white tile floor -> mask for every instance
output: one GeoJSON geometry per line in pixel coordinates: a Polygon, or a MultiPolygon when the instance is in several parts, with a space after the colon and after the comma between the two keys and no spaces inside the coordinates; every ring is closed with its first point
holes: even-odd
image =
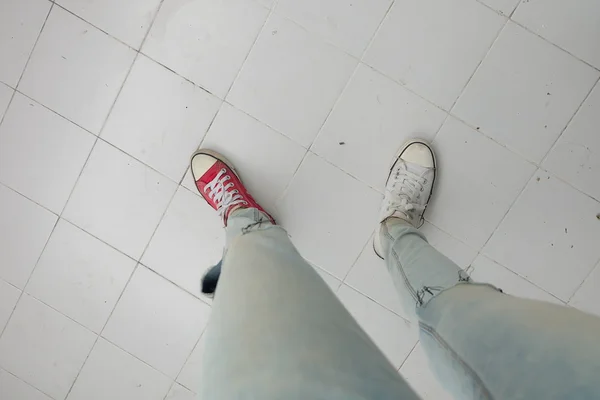
{"type": "Polygon", "coordinates": [[[219,259],[224,238],[219,219],[195,192],[187,166],[189,156],[200,144],[223,152],[235,162],[258,199],[274,212],[300,249],[409,382],[426,399],[451,398],[434,380],[413,328],[408,323],[384,268],[369,247],[389,161],[406,138],[416,135],[433,140],[441,166],[436,194],[423,229],[431,243],[464,268],[471,265],[475,279],[493,281],[512,294],[565,304],[600,315],[600,84],[600,3],[595,0],[445,0],[130,0],[0,0],[0,400],[152,399],[190,400],[198,390],[203,331],[210,315],[210,303],[198,295],[198,282],[205,269],[219,259]]]}

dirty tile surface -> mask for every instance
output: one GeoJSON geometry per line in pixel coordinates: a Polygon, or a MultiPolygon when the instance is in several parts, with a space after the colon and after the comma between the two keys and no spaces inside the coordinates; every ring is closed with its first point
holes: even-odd
{"type": "Polygon", "coordinates": [[[600,117],[600,4],[593,0],[558,1],[478,0],[329,0],[130,0],[5,0],[0,3],[0,307],[0,398],[38,400],[114,399],[192,400],[200,390],[205,331],[213,303],[199,294],[199,281],[206,270],[221,259],[225,238],[221,220],[199,196],[188,167],[189,156],[201,146],[217,150],[234,163],[253,194],[288,231],[294,244],[423,399],[452,399],[438,383],[384,264],[371,250],[389,165],[405,140],[415,136],[431,141],[437,153],[438,179],[422,231],[432,245],[481,281],[487,281],[514,295],[568,305],[600,316],[600,139],[597,133],[600,117]]]}

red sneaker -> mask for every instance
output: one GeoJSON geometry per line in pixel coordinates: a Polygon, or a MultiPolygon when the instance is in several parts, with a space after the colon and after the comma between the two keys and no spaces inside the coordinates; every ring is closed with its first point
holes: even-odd
{"type": "Polygon", "coordinates": [[[196,152],[191,159],[191,171],[197,188],[202,196],[219,214],[223,219],[225,226],[227,226],[227,220],[230,213],[234,210],[240,208],[255,208],[266,214],[270,219],[272,223],[275,223],[274,219],[256,202],[246,189],[234,168],[231,164],[225,157],[218,153],[210,150],[203,149],[196,152]]]}

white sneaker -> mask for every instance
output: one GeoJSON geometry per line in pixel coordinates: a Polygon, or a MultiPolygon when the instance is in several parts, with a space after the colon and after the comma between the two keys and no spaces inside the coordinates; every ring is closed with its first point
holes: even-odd
{"type": "MultiPolygon", "coordinates": [[[[427,142],[419,139],[409,141],[403,146],[390,170],[386,185],[385,194],[380,213],[379,222],[383,223],[387,218],[400,218],[418,229],[424,222],[423,215],[430,199],[436,174],[435,154],[427,142]]],[[[380,235],[375,234],[373,246],[376,253],[380,258],[384,258],[380,235]]]]}

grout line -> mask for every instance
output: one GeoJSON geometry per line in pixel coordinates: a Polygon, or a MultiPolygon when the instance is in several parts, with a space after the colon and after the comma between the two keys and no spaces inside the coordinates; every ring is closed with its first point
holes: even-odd
{"type": "Polygon", "coordinates": [[[237,81],[243,70],[246,65],[247,61],[254,49],[258,40],[262,37],[266,27],[272,16],[276,7],[277,2],[274,2],[272,6],[269,10],[265,19],[255,38],[246,55],[237,73],[231,83],[224,96],[223,97],[224,101],[228,96],[237,81]]]}
{"type": "Polygon", "coordinates": [[[598,260],[590,270],[589,272],[577,287],[569,298],[566,302],[567,306],[579,291],[583,285],[596,269],[600,269],[600,259],[598,259],[598,260]]]}
{"type": "MultiPolygon", "coordinates": [[[[72,188],[65,204],[54,224],[54,225],[37,259],[31,272],[30,273],[21,293],[8,319],[4,328],[0,334],[0,340],[9,325],[11,319],[26,289],[31,278],[35,272],[41,258],[44,253],[49,242],[52,237],[57,226],[62,217],[62,214],[66,208],[73,193],[89,160],[99,138],[100,133],[101,133],[116,102],[118,97],[121,92],[137,58],[138,52],[132,61],[128,71],[124,78],[120,88],[111,106],[103,124],[88,155],[84,164],[81,169],[76,181],[72,188]]],[[[70,387],[69,392],[70,393],[85,363],[89,357],[93,348],[97,342],[100,335],[90,330],[92,332],[97,335],[96,340],[90,350],[82,367],[78,372],[77,376],[70,387]]],[[[42,33],[43,29],[39,33],[36,45],[42,33]]],[[[121,297],[124,292],[127,286],[126,285],[121,293],[121,297]]],[[[59,312],[62,315],[72,320],[71,318],[59,312]]],[[[135,272],[136,267],[132,273],[135,272]]],[[[37,300],[33,295],[32,297],[37,300]]],[[[31,53],[33,55],[33,49],[31,53]]],[[[49,11],[48,15],[51,13],[49,11]]],[[[84,326],[82,325],[78,323],[79,325],[84,326]]],[[[48,16],[46,20],[47,22],[48,16]]],[[[26,68],[25,66],[24,72],[26,68]]]]}
{"type": "Polygon", "coordinates": [[[162,177],[174,184],[178,185],[177,181],[166,175],[162,172],[149,165],[144,161],[139,159],[135,156],[128,153],[124,150],[103,138],[98,136],[98,141],[93,145],[95,146],[99,140],[100,141],[109,146],[138,162],[147,168],[158,174],[162,177]]]}
{"type": "Polygon", "coordinates": [[[513,6],[513,10],[507,15],[507,14],[500,10],[495,9],[491,6],[483,2],[483,0],[476,0],[479,4],[499,15],[503,17],[508,18],[511,16],[515,9],[516,9],[517,5],[513,6]]]}
{"type": "Polygon", "coordinates": [[[127,72],[124,77],[120,87],[110,107],[109,108],[103,123],[96,136],[96,139],[76,180],[74,184],[62,210],[60,214],[61,218],[63,213],[67,207],[76,188],[96,146],[104,129],[117,102],[138,58],[140,53],[136,51],[135,55],[131,63],[127,72]]]}
{"type": "Polygon", "coordinates": [[[2,338],[4,333],[8,327],[18,305],[19,304],[27,286],[44,252],[60,219],[61,218],[57,218],[45,242],[39,255],[36,260],[35,264],[30,273],[16,302],[8,318],[4,327],[0,332],[0,341],[2,338]]]}
{"type": "Polygon", "coordinates": [[[174,380],[172,380],[171,384],[168,389],[164,397],[163,396],[163,400],[167,400],[168,397],[171,392],[171,391],[176,383],[176,381],[174,380]]]}
{"type": "MultiPolygon", "coordinates": [[[[501,267],[514,275],[515,275],[533,286],[543,292],[557,300],[560,304],[566,305],[567,302],[545,289],[533,282],[523,275],[511,269],[490,256],[482,253],[478,253],[477,257],[481,256],[486,258],[495,264],[501,267]]],[[[469,276],[473,273],[472,272],[477,270],[476,266],[470,265],[470,270],[465,269],[469,276]]],[[[481,283],[487,283],[496,286],[505,286],[503,285],[497,285],[494,281],[486,281],[481,283]]],[[[508,294],[514,297],[523,298],[521,295],[516,295],[508,294]]]]}
{"type": "Polygon", "coordinates": [[[342,279],[341,278],[342,283],[346,283],[349,287],[350,286],[352,285],[347,284],[346,281],[351,272],[356,266],[356,264],[358,260],[363,253],[367,248],[368,245],[373,242],[374,237],[377,233],[380,225],[378,224],[377,228],[375,228],[374,232],[370,235],[366,242],[362,247],[356,258],[355,258],[350,267],[342,279]]]}
{"type": "Polygon", "coordinates": [[[519,7],[521,3],[521,0],[519,0],[515,6],[514,5],[508,16],[511,20],[516,11],[519,7]]]}
{"type": "Polygon", "coordinates": [[[10,109],[15,96],[18,91],[18,87],[25,73],[35,49],[44,29],[51,12],[54,6],[53,0],[51,0],[51,4],[48,10],[47,14],[29,54],[26,62],[16,83],[14,87],[7,84],[4,85],[14,90],[10,98],[3,115],[0,119],[0,127],[1,127],[10,109]]]}
{"type": "MultiPolygon", "coordinates": [[[[43,104],[37,100],[23,92],[17,89],[15,89],[15,94],[17,93],[22,96],[25,97],[31,101],[35,102],[35,103],[56,115],[74,125],[88,133],[92,135],[97,137],[99,134],[97,134],[84,127],[73,121],[56,111],[43,104]]],[[[7,111],[8,113],[8,108],[7,111]]]]}
{"type": "Polygon", "coordinates": [[[380,75],[394,83],[398,85],[403,89],[421,99],[427,103],[440,110],[445,113],[449,113],[449,110],[447,110],[428,99],[407,85],[403,82],[381,71],[367,63],[363,61],[359,61],[360,64],[371,69],[380,75]]]}
{"type": "Polygon", "coordinates": [[[145,33],[143,38],[139,46],[138,53],[141,53],[141,51],[148,37],[161,10],[165,0],[160,0],[159,4],[158,5],[146,32],[145,33]]]}
{"type": "MultiPolygon", "coordinates": [[[[152,273],[158,276],[167,282],[181,290],[186,294],[191,296],[195,299],[198,300],[205,305],[212,307],[212,303],[207,300],[205,296],[197,296],[192,292],[188,289],[184,288],[179,284],[164,276],[159,272],[150,267],[143,263],[142,261],[137,262],[143,267],[152,273]]],[[[197,282],[200,284],[200,281],[197,282]]],[[[197,286],[200,288],[200,285],[197,286]]],[[[200,291],[197,292],[200,293],[200,291]]]]}
{"type": "MultiPolygon", "coordinates": [[[[399,368],[397,370],[399,374],[400,372],[400,370],[413,353],[420,342],[420,341],[418,338],[416,342],[409,353],[401,364],[399,368]]],[[[407,381],[406,383],[408,383],[407,381]]],[[[404,380],[404,377],[403,378],[404,380]]]]}
{"type": "MultiPolygon", "coordinates": [[[[12,376],[19,381],[22,382],[36,391],[43,394],[49,398],[47,399],[52,399],[54,398],[47,393],[39,389],[33,385],[4,368],[0,368],[0,376],[2,371],[12,376]]],[[[52,0],[47,0],[50,1],[52,0]]]]}
{"type": "MultiPolygon", "coordinates": [[[[264,5],[257,1],[257,3],[269,11],[264,21],[246,55],[236,75],[222,98],[213,94],[209,90],[205,89],[184,77],[182,78],[187,80],[195,86],[197,86],[204,90],[210,94],[221,100],[221,102],[217,110],[205,131],[201,141],[196,150],[201,149],[204,142],[209,134],[211,128],[216,120],[222,109],[224,104],[227,104],[242,112],[247,115],[247,113],[239,109],[228,102],[226,100],[235,83],[240,75],[247,61],[257,42],[261,36],[267,23],[269,20],[277,3],[277,0],[275,0],[271,8],[264,7],[264,5]]],[[[267,124],[251,116],[252,118],[276,132],[291,140],[290,138],[267,124]]],[[[188,166],[179,182],[179,186],[183,187],[183,182],[190,167],[188,166]]],[[[150,57],[144,54],[147,57],[163,66],[179,76],[179,74],[150,57]]]]}
{"type": "Polygon", "coordinates": [[[579,105],[573,114],[567,122],[562,130],[550,147],[546,154],[544,155],[539,163],[540,168],[557,145],[560,139],[575,118],[580,112],[586,102],[591,95],[595,88],[599,85],[600,79],[600,74],[599,76],[579,105]]]}
{"type": "MultiPolygon", "coordinates": [[[[388,312],[398,317],[408,324],[411,329],[414,327],[415,323],[416,322],[412,321],[406,316],[401,315],[382,304],[381,304],[362,292],[358,290],[352,286],[344,282],[343,281],[338,289],[338,293],[342,286],[344,286],[348,288],[354,292],[366,298],[370,301],[379,306],[388,312]]],[[[345,305],[343,307],[347,309],[345,305]]]]}
{"type": "Polygon", "coordinates": [[[8,113],[14,98],[17,92],[16,89],[13,88],[7,85],[7,87],[11,88],[13,91],[10,98],[5,110],[4,113],[0,119],[0,127],[1,127],[8,113]]]}
{"type": "Polygon", "coordinates": [[[104,30],[71,11],[63,6],[55,2],[56,7],[57,7],[78,19],[91,26],[109,37],[114,40],[134,51],[138,54],[139,50],[126,43],[120,39],[104,30]]]}
{"type": "MultiPolygon", "coordinates": [[[[81,367],[77,373],[65,397],[66,400],[74,387],[81,373],[85,367],[88,361],[100,338],[107,341],[127,354],[131,356],[163,375],[166,375],[152,366],[126,350],[118,346],[114,343],[103,337],[102,335],[111,318],[119,303],[127,287],[132,279],[140,264],[138,262],[131,273],[116,302],[104,324],[99,333],[96,334],[96,339],[90,349],[81,367]]],[[[170,379],[171,378],[167,376],[170,379]]]]}
{"type": "Polygon", "coordinates": [[[81,373],[85,367],[91,354],[96,346],[105,328],[112,316],[118,304],[134,274],[138,267],[139,263],[136,263],[136,265],[132,271],[115,304],[99,333],[96,333],[96,339],[90,349],[84,361],[78,371],[65,397],[67,399],[75,385],[81,373]]]}
{"type": "Polygon", "coordinates": [[[480,254],[485,255],[483,251],[486,246],[491,239],[499,229],[502,225],[507,216],[513,208],[517,202],[522,196],[525,191],[533,181],[534,178],[537,174],[540,169],[538,166],[533,172],[514,199],[510,204],[503,216],[498,223],[495,228],[488,237],[487,239],[480,248],[478,255],[480,254]]]}
{"type": "Polygon", "coordinates": [[[14,87],[15,90],[17,90],[26,71],[35,50],[48,20],[51,13],[55,4],[52,2],[47,14],[32,48],[31,49],[30,53],[17,82],[14,87]]]}
{"type": "MultiPolygon", "coordinates": [[[[344,86],[336,99],[333,103],[331,108],[324,119],[315,136],[307,147],[300,145],[307,150],[306,151],[293,174],[279,196],[275,199],[274,203],[276,208],[279,203],[286,195],[298,172],[310,153],[315,155],[317,154],[310,152],[313,145],[318,139],[322,132],[324,127],[352,81],[358,69],[360,62],[357,62],[352,72],[349,76],[344,86]]],[[[345,171],[338,167],[337,168],[356,179],[356,178],[349,174],[345,171]]],[[[318,157],[328,162],[325,158],[317,155],[318,157]]]]}
{"type": "Polygon", "coordinates": [[[329,120],[333,112],[335,111],[344,95],[353,81],[357,73],[358,69],[361,64],[360,62],[357,62],[348,78],[331,107],[320,126],[315,136],[312,140],[310,144],[306,147],[308,151],[312,151],[314,145],[317,141],[321,135],[325,126],[329,120]]]}
{"type": "Polygon", "coordinates": [[[384,14],[376,29],[374,31],[370,39],[362,53],[359,58],[359,62],[363,62],[364,58],[378,35],[384,24],[387,20],[390,13],[392,9],[395,5],[395,0],[392,0],[388,8],[384,14]]]}
{"type": "Polygon", "coordinates": [[[54,215],[58,217],[60,215],[59,214],[49,209],[43,205],[16,190],[6,184],[0,181],[0,185],[21,196],[28,200],[47,211],[54,215]]]}
{"type": "MultiPolygon", "coordinates": [[[[414,322],[409,320],[407,316],[402,315],[385,305],[375,299],[368,294],[357,288],[353,285],[347,282],[341,282],[340,286],[345,286],[349,288],[367,298],[371,301],[388,311],[408,322],[411,326],[414,325],[414,322]]],[[[385,260],[380,260],[383,262],[385,260]]]]}
{"type": "MultiPolygon", "coordinates": [[[[195,344],[192,348],[191,352],[187,356],[185,361],[176,376],[171,387],[173,387],[173,385],[178,384],[187,389],[191,392],[195,394],[196,394],[195,391],[178,382],[178,380],[181,374],[187,365],[192,355],[201,341],[205,334],[208,324],[203,330],[195,344]]],[[[169,393],[171,389],[170,387],[169,391],[169,393]]],[[[166,400],[166,396],[165,399],[166,400]]]]}
{"type": "Polygon", "coordinates": [[[534,35],[545,42],[546,42],[562,52],[566,53],[578,61],[583,63],[597,72],[600,72],[599,68],[592,65],[588,62],[580,58],[569,51],[565,49],[545,38],[539,34],[511,18],[510,22],[518,26],[528,32],[534,35]]]}
{"type": "Polygon", "coordinates": [[[568,54],[579,61],[600,72],[600,68],[593,65],[572,53],[566,49],[561,47],[524,25],[520,22],[515,20],[513,17],[516,12],[521,5],[521,1],[519,1],[508,15],[501,11],[497,10],[486,4],[481,1],[483,0],[475,0],[479,3],[494,12],[501,16],[507,18],[511,22],[526,30],[528,32],[538,37],[544,41],[547,42],[555,47],[568,54]]]}
{"type": "Polygon", "coordinates": [[[219,96],[213,93],[208,89],[195,82],[188,78],[182,75],[178,72],[162,62],[157,60],[143,51],[139,51],[139,54],[144,57],[159,65],[165,69],[169,71],[175,75],[179,78],[191,84],[195,87],[198,88],[212,96],[222,101],[224,100],[219,96]]]}
{"type": "Polygon", "coordinates": [[[112,104],[109,109],[105,119],[98,133],[90,151],[71,190],[63,208],[58,216],[62,217],[62,215],[66,209],[77,186],[88,164],[92,154],[93,154],[97,144],[110,116],[128,78],[135,64],[139,54],[137,52],[126,74],[114,100],[112,104]]]}
{"type": "Polygon", "coordinates": [[[466,90],[468,86],[474,77],[481,68],[482,65],[487,58],[505,30],[508,24],[509,20],[507,17],[504,22],[504,23],[499,30],[496,36],[490,45],[488,49],[477,65],[473,72],[465,84],[452,104],[449,108],[448,113],[452,113],[456,105],[466,90]]]}

